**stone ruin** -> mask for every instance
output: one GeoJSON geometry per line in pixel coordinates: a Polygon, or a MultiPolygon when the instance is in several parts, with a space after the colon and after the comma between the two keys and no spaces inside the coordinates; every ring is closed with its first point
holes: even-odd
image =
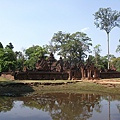
{"type": "Polygon", "coordinates": [[[60,56],[60,59],[58,61],[55,59],[53,54],[51,53],[47,60],[43,57],[40,57],[37,63],[36,64],[36,71],[40,71],[53,72],[63,72],[63,64],[64,64],[62,59],[60,56]]]}
{"type": "Polygon", "coordinates": [[[80,61],[79,63],[72,65],[68,62],[70,61],[63,61],[62,57],[61,56],[59,60],[57,60],[55,59],[53,54],[51,53],[49,57],[47,58],[49,59],[45,59],[45,57],[40,57],[36,64],[36,69],[34,71],[30,71],[25,68],[23,72],[15,72],[14,78],[16,79],[23,80],[31,79],[34,80],[66,80],[70,79],[68,80],[72,80],[76,79],[74,80],[87,79],[98,79],[100,75],[100,73],[96,67],[95,68],[94,64],[89,62],[89,60],[85,65],[84,63],[80,61]]]}
{"type": "Polygon", "coordinates": [[[8,79],[23,80],[79,80],[83,79],[81,80],[102,79],[119,78],[120,78],[120,72],[117,72],[113,66],[112,67],[110,70],[107,70],[101,71],[96,68],[93,63],[92,64],[89,60],[89,58],[86,63],[84,63],[81,61],[78,63],[72,65],[68,62],[70,61],[64,61],[61,56],[59,60],[57,60],[55,59],[53,54],[51,53],[47,60],[45,57],[40,57],[36,64],[36,66],[35,70],[30,70],[25,67],[24,68],[22,72],[21,71],[13,72],[2,72],[1,75],[2,76],[8,79]]]}

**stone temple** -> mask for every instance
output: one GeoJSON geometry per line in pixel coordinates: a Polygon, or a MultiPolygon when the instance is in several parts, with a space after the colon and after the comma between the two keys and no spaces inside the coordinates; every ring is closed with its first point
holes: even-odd
{"type": "Polygon", "coordinates": [[[50,53],[50,54],[47,60],[44,56],[39,58],[39,60],[37,61],[35,70],[31,71],[24,67],[24,70],[21,72],[15,72],[14,77],[14,79],[25,80],[29,79],[34,80],[69,80],[67,79],[72,80],[77,79],[75,80],[84,79],[96,79],[100,77],[100,72],[94,65],[94,64],[89,62],[89,59],[86,64],[80,61],[80,62],[73,65],[70,64],[69,61],[63,61],[62,57],[58,60],[55,59],[53,53],[50,53]]]}

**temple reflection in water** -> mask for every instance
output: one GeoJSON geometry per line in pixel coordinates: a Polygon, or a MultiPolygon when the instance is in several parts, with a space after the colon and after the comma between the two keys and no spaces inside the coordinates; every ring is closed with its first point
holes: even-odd
{"type": "MultiPolygon", "coordinates": [[[[49,118],[49,120],[94,120],[97,118],[94,116],[101,116],[101,118],[102,120],[106,119],[110,120],[110,117],[114,118],[120,118],[120,104],[119,100],[117,100],[116,96],[104,96],[93,94],[83,94],[65,93],[54,93],[50,94],[45,94],[30,96],[18,97],[12,98],[14,97],[1,97],[0,100],[0,117],[1,119],[4,114],[7,118],[7,114],[8,112],[13,114],[12,112],[14,111],[13,109],[18,109],[19,107],[19,110],[15,110],[15,112],[19,112],[13,116],[19,117],[22,112],[23,111],[30,112],[34,120],[34,114],[37,114],[37,112],[39,113],[38,116],[39,120],[41,118],[40,113],[42,112],[48,116],[49,118]],[[14,106],[19,103],[21,105],[17,107],[14,106]],[[111,104],[109,104],[109,99],[111,102],[111,104]],[[112,107],[109,106],[111,105],[112,107]],[[118,113],[113,113],[116,112],[118,113]],[[113,105],[114,103],[114,107],[113,105]],[[29,107],[29,111],[28,109],[29,107]]],[[[43,120],[47,120],[46,118],[42,118],[43,120]]],[[[8,118],[10,119],[10,115],[8,118]]],[[[13,119],[14,120],[13,117],[11,120],[13,119]]]]}

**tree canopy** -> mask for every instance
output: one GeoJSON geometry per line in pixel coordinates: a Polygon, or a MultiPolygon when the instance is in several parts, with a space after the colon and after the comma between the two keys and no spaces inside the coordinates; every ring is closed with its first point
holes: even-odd
{"type": "Polygon", "coordinates": [[[72,63],[75,63],[79,61],[85,59],[83,58],[87,57],[87,53],[86,55],[87,51],[89,53],[91,52],[90,47],[91,45],[92,47],[91,38],[89,38],[86,34],[81,32],[77,32],[72,34],[68,33],[63,33],[62,31],[58,31],[58,32],[54,34],[51,40],[50,45],[47,45],[47,49],[52,52],[56,53],[57,51],[57,54],[64,58],[64,60],[68,60],[72,63]]]}
{"type": "Polygon", "coordinates": [[[100,28],[100,30],[104,30],[108,33],[115,27],[120,27],[120,12],[116,11],[117,10],[113,10],[110,8],[99,8],[99,10],[94,14],[95,20],[94,24],[95,24],[97,28],[100,28]]]}
{"type": "Polygon", "coordinates": [[[17,58],[16,60],[16,56],[13,50],[6,46],[5,48],[0,48],[0,71],[5,71],[3,72],[10,71],[14,71],[15,70],[16,62],[17,58]]]}
{"type": "Polygon", "coordinates": [[[109,59],[110,61],[109,54],[110,54],[109,51],[109,34],[111,30],[115,27],[120,27],[120,12],[116,11],[117,10],[113,10],[110,8],[99,8],[99,10],[93,14],[95,18],[94,24],[95,24],[97,28],[100,28],[100,30],[105,30],[107,34],[108,44],[108,70],[110,66],[109,65],[109,59]]]}
{"type": "Polygon", "coordinates": [[[25,58],[26,56],[24,64],[27,68],[32,69],[36,68],[35,67],[35,65],[39,57],[44,56],[45,56],[46,52],[47,53],[46,49],[38,45],[34,46],[33,44],[33,46],[28,48],[29,49],[24,50],[25,54],[25,58]]]}

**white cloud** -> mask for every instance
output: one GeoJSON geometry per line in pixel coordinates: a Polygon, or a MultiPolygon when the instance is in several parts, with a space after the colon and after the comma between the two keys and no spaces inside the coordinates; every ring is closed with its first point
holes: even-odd
{"type": "Polygon", "coordinates": [[[90,29],[88,28],[90,27],[84,27],[86,28],[81,29],[81,32],[85,32],[90,29]]]}

